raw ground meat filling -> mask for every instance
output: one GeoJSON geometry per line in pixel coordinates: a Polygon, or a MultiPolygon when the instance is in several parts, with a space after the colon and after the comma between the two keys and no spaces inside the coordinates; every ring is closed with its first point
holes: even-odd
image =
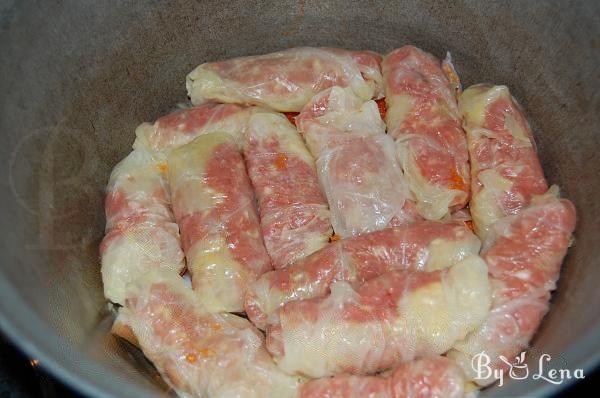
{"type": "Polygon", "coordinates": [[[527,347],[542,319],[548,310],[551,291],[555,289],[562,262],[570,242],[576,219],[575,208],[570,201],[558,198],[555,192],[550,192],[539,197],[535,197],[531,206],[523,210],[519,214],[507,217],[496,222],[490,229],[482,254],[489,267],[489,274],[493,297],[491,312],[483,324],[464,340],[456,344],[454,348],[448,355],[459,363],[469,377],[481,385],[489,385],[495,380],[491,377],[486,379],[478,379],[471,365],[471,360],[474,355],[485,352],[491,360],[491,368],[506,369],[506,364],[498,358],[501,354],[509,361],[513,361],[515,356],[527,347]]]}
{"type": "Polygon", "coordinates": [[[334,231],[343,238],[412,222],[419,218],[415,213],[407,183],[397,162],[393,146],[393,141],[385,132],[385,126],[374,101],[365,102],[346,89],[334,87],[316,95],[304,108],[296,120],[297,127],[304,137],[311,152],[317,160],[317,170],[320,182],[329,203],[334,231]]]}
{"type": "Polygon", "coordinates": [[[145,355],[153,363],[169,385],[182,397],[238,397],[259,398],[270,397],[295,398],[300,379],[287,375],[278,369],[265,349],[263,335],[245,319],[228,313],[209,313],[179,276],[150,272],[128,287],[125,305],[120,312],[120,319],[130,327],[145,355]]]}
{"type": "Polygon", "coordinates": [[[247,124],[249,113],[248,109],[237,105],[227,104],[208,103],[198,106],[179,110],[160,118],[154,123],[142,123],[136,130],[136,139],[134,143],[134,148],[144,148],[151,151],[158,151],[167,152],[190,142],[200,135],[215,132],[227,132],[241,141],[243,132],[247,124]]]}
{"type": "Polygon", "coordinates": [[[200,104],[209,100],[232,103],[259,105],[283,112],[298,111],[316,94],[333,86],[349,87],[360,99],[365,100],[380,96],[382,91],[380,65],[381,55],[366,51],[349,51],[341,49],[298,47],[264,55],[241,57],[219,62],[203,63],[187,75],[187,86],[188,94],[194,104],[200,104]]]}
{"type": "Polygon", "coordinates": [[[426,271],[446,268],[479,251],[480,247],[479,239],[467,228],[461,225],[423,221],[402,227],[390,228],[334,242],[308,257],[286,268],[266,273],[250,286],[245,301],[246,314],[260,329],[277,321],[277,309],[289,301],[324,296],[329,292],[330,285],[335,281],[343,280],[355,285],[393,270],[413,270],[426,271]]]}
{"type": "Polygon", "coordinates": [[[141,148],[132,152],[115,167],[110,177],[105,202],[106,222],[106,234],[100,246],[101,267],[105,297],[115,303],[124,304],[125,287],[153,268],[158,268],[179,274],[185,266],[178,228],[170,209],[170,195],[165,173],[166,169],[166,162],[141,148]]]}
{"type": "Polygon", "coordinates": [[[476,231],[483,238],[491,225],[497,220],[508,215],[515,214],[530,203],[533,196],[545,193],[548,188],[537,154],[532,132],[520,108],[506,86],[474,85],[464,91],[459,100],[459,107],[464,119],[464,124],[467,134],[471,165],[473,194],[470,203],[470,208],[476,231]]]}
{"type": "Polygon", "coordinates": [[[466,205],[469,198],[470,183],[467,147],[456,100],[456,84],[451,83],[445,73],[439,60],[433,56],[413,46],[406,46],[391,52],[385,57],[382,63],[387,108],[386,121],[389,135],[396,139],[398,157],[412,191],[416,197],[418,211],[424,218],[434,220],[441,219],[452,211],[460,209],[466,205]]]}
{"type": "Polygon", "coordinates": [[[296,129],[283,115],[255,109],[252,114],[245,137],[244,152],[248,173],[258,199],[262,233],[266,247],[275,268],[282,268],[320,249],[326,245],[332,232],[328,206],[319,186],[314,160],[305,145],[296,129]]]}
{"type": "Polygon", "coordinates": [[[235,138],[226,133],[211,133],[197,138],[190,143],[172,151],[168,157],[169,175],[173,198],[173,209],[181,231],[183,248],[186,255],[188,269],[191,274],[193,287],[205,307],[212,311],[243,312],[243,297],[249,284],[272,267],[263,243],[252,191],[243,160],[235,138]]]}
{"type": "Polygon", "coordinates": [[[450,268],[429,272],[391,271],[368,281],[355,290],[345,281],[335,282],[331,287],[331,293],[328,297],[294,301],[285,304],[279,311],[279,323],[267,328],[267,348],[280,368],[288,373],[317,377],[329,376],[345,372],[360,375],[370,374],[388,369],[402,362],[444,353],[478,326],[488,314],[491,300],[486,264],[479,256],[470,256],[450,268]]]}

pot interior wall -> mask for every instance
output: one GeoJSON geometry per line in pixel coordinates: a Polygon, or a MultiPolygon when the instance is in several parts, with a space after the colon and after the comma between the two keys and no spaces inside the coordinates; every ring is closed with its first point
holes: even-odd
{"type": "MultiPolygon", "coordinates": [[[[61,376],[89,393],[125,396],[152,396],[166,387],[147,364],[129,348],[106,334],[111,318],[102,294],[97,246],[104,232],[103,191],[112,167],[129,152],[137,123],[153,120],[186,98],[184,77],[197,63],[303,45],[369,49],[384,52],[411,42],[441,57],[449,49],[465,85],[486,81],[508,85],[524,107],[535,132],[544,169],[550,182],[560,186],[564,195],[575,202],[579,217],[575,243],[567,258],[551,310],[535,340],[535,353],[545,352],[563,359],[569,368],[588,366],[598,359],[598,326],[600,290],[596,287],[600,272],[598,241],[600,234],[600,157],[596,148],[600,147],[600,79],[597,66],[600,62],[600,7],[592,2],[455,3],[376,1],[363,2],[333,1],[175,1],[101,3],[92,1],[38,2],[3,2],[0,6],[0,93],[1,163],[3,167],[0,228],[0,320],[4,329],[28,351],[61,376]]],[[[551,384],[529,380],[486,391],[490,395],[508,395],[547,391],[551,384]]]]}

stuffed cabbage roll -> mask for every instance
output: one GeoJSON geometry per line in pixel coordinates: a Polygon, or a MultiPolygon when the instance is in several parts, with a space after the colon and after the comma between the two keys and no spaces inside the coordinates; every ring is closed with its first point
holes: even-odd
{"type": "Polygon", "coordinates": [[[243,133],[247,125],[249,113],[248,109],[236,105],[228,104],[205,103],[199,106],[176,111],[160,118],[154,123],[142,123],[136,130],[136,139],[134,143],[134,148],[143,148],[153,151],[168,151],[186,144],[190,142],[200,135],[215,132],[227,132],[241,141],[243,133]]]}
{"type": "Polygon", "coordinates": [[[491,300],[486,264],[479,256],[470,256],[450,268],[429,272],[391,271],[368,281],[355,290],[345,280],[332,283],[330,296],[286,303],[279,311],[279,323],[271,326],[267,330],[266,345],[278,366],[287,373],[318,377],[347,373],[362,375],[385,370],[398,364],[420,358],[444,353],[478,326],[488,314],[491,300]]]}
{"type": "Polygon", "coordinates": [[[329,203],[334,231],[342,238],[382,229],[388,226],[395,226],[415,221],[418,217],[411,202],[412,197],[403,174],[396,160],[392,138],[385,134],[385,126],[381,118],[375,101],[364,102],[347,89],[334,87],[317,95],[309,102],[296,119],[296,123],[316,161],[319,178],[329,203]]]}
{"type": "Polygon", "coordinates": [[[319,251],[287,268],[266,273],[250,286],[245,301],[245,309],[250,320],[261,329],[277,321],[277,311],[281,306],[290,301],[327,295],[333,282],[343,280],[354,286],[392,270],[411,270],[428,271],[446,268],[479,251],[480,247],[479,239],[467,228],[462,225],[424,221],[401,227],[391,228],[334,242],[319,251]]]}
{"type": "Polygon", "coordinates": [[[575,208],[570,201],[558,198],[553,190],[547,194],[534,198],[531,206],[514,215],[505,217],[493,224],[488,233],[488,240],[482,252],[483,257],[489,266],[489,274],[493,297],[491,312],[482,325],[465,339],[457,343],[448,355],[454,359],[462,366],[469,378],[482,385],[492,384],[493,377],[479,380],[471,364],[474,356],[483,352],[491,359],[490,368],[507,370],[508,365],[500,359],[500,355],[511,364],[519,353],[527,347],[548,309],[551,290],[555,289],[562,262],[570,242],[576,219],[575,208]]]}
{"type": "Polygon", "coordinates": [[[243,312],[243,297],[248,285],[264,272],[271,269],[270,260],[264,246],[261,234],[252,191],[237,141],[230,134],[219,132],[200,136],[190,143],[172,151],[168,157],[169,177],[173,198],[173,211],[181,231],[182,242],[192,280],[192,285],[204,306],[212,312],[220,311],[243,312]]]}
{"type": "Polygon", "coordinates": [[[367,376],[342,375],[309,381],[300,388],[300,398],[441,398],[461,398],[465,396],[465,390],[466,379],[461,369],[452,361],[443,357],[434,357],[417,360],[398,365],[390,375],[367,376]]]}
{"type": "Polygon", "coordinates": [[[139,149],[132,152],[113,169],[109,180],[105,202],[106,221],[106,234],[100,246],[101,268],[105,297],[114,303],[123,304],[126,285],[135,281],[153,268],[158,268],[178,274],[185,266],[178,228],[170,208],[170,195],[165,173],[167,163],[144,150],[139,149]]]}
{"type": "Polygon", "coordinates": [[[287,375],[278,369],[265,349],[263,335],[244,318],[225,313],[209,313],[180,277],[156,273],[150,273],[129,287],[125,307],[121,309],[121,320],[129,326],[147,358],[153,363],[168,384],[182,397],[247,397],[251,398],[276,397],[296,397],[300,378],[287,375]]]}
{"type": "Polygon", "coordinates": [[[263,55],[241,57],[219,62],[204,63],[188,74],[186,83],[189,96],[194,104],[200,104],[209,100],[220,102],[259,105],[278,111],[299,111],[316,93],[333,86],[349,87],[361,100],[367,100],[381,95],[382,90],[380,64],[381,58],[378,54],[366,51],[348,51],[343,49],[298,47],[263,55]]]}
{"type": "Polygon", "coordinates": [[[398,157],[412,191],[416,197],[418,212],[427,219],[436,220],[441,219],[453,211],[463,208],[467,204],[470,190],[468,156],[465,134],[462,128],[455,95],[456,83],[452,83],[445,74],[440,61],[433,56],[413,46],[405,46],[387,54],[382,64],[387,107],[386,120],[389,135],[396,139],[398,157]]]}
{"type": "Polygon", "coordinates": [[[548,187],[536,152],[536,148],[532,132],[520,108],[506,86],[477,85],[469,87],[460,97],[459,107],[464,119],[464,124],[467,134],[473,180],[472,185],[473,196],[470,202],[470,208],[477,233],[483,237],[494,222],[508,215],[515,214],[529,204],[534,195],[540,195],[547,191],[548,187]]]}
{"type": "Polygon", "coordinates": [[[328,205],[319,187],[314,160],[294,126],[282,114],[266,112],[256,109],[250,118],[244,145],[244,154],[250,179],[255,190],[258,201],[262,232],[266,247],[275,268],[281,268],[322,248],[328,243],[332,231],[328,205]]]}

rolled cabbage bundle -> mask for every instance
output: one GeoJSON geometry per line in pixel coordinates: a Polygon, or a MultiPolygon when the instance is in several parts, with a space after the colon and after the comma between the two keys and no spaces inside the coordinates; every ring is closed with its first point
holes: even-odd
{"type": "Polygon", "coordinates": [[[226,132],[239,139],[240,143],[248,121],[249,112],[247,108],[229,104],[206,103],[199,106],[179,110],[160,118],[153,123],[142,123],[136,130],[136,138],[133,148],[144,148],[151,151],[166,152],[191,142],[197,137],[201,135],[216,132],[226,132]]]}
{"type": "Polygon", "coordinates": [[[448,356],[456,360],[463,368],[468,377],[481,385],[488,385],[495,381],[493,375],[487,378],[479,379],[472,365],[472,359],[481,352],[488,356],[491,368],[507,370],[508,365],[505,361],[511,363],[522,350],[526,349],[548,309],[551,291],[555,289],[562,262],[570,243],[576,220],[575,208],[570,201],[558,198],[552,189],[548,194],[533,198],[531,206],[514,215],[508,216],[498,221],[490,228],[487,241],[482,251],[482,255],[488,265],[493,298],[492,307],[489,315],[478,329],[456,344],[448,356]]]}
{"type": "Polygon", "coordinates": [[[170,195],[165,173],[166,169],[166,162],[141,148],[132,152],[113,169],[109,180],[105,202],[106,224],[106,234],[100,246],[101,268],[105,297],[115,303],[123,304],[125,299],[125,290],[128,284],[134,282],[150,270],[156,268],[179,274],[185,266],[178,228],[170,208],[170,195]]]}
{"type": "Polygon", "coordinates": [[[307,256],[328,244],[332,231],[328,205],[319,187],[314,160],[294,126],[283,115],[255,109],[250,117],[244,145],[244,154],[249,176],[258,199],[261,227],[266,248],[275,268],[280,268],[307,256]]]}
{"type": "Polygon", "coordinates": [[[439,60],[433,56],[413,46],[405,46],[393,51],[385,57],[382,63],[387,108],[386,119],[388,134],[396,139],[398,157],[412,191],[416,197],[418,212],[427,219],[437,220],[449,215],[453,211],[463,208],[469,199],[470,183],[467,146],[465,134],[462,128],[456,100],[456,83],[451,82],[445,73],[439,60]]]}
{"type": "Polygon", "coordinates": [[[334,87],[318,94],[304,108],[295,121],[316,161],[319,179],[329,203],[333,228],[336,234],[343,238],[415,221],[419,218],[414,211],[414,207],[408,185],[397,162],[392,138],[385,134],[385,126],[381,118],[375,101],[364,102],[347,89],[334,87]]]}
{"type": "Polygon", "coordinates": [[[537,154],[532,132],[520,108],[506,86],[474,85],[464,91],[459,100],[459,107],[464,119],[464,125],[467,133],[472,175],[472,195],[470,206],[476,232],[483,238],[489,228],[495,221],[508,215],[515,214],[530,203],[533,196],[543,194],[548,188],[537,154]]]}
{"type": "Polygon", "coordinates": [[[444,353],[470,332],[476,329],[489,313],[491,299],[486,264],[479,256],[470,256],[450,268],[428,272],[414,272],[403,270],[391,271],[368,281],[355,290],[345,280],[333,283],[330,296],[290,302],[284,305],[279,312],[279,323],[271,326],[267,330],[266,345],[278,366],[287,373],[305,375],[311,377],[321,377],[344,373],[364,375],[388,369],[400,363],[415,359],[444,353]]]}
{"type": "Polygon", "coordinates": [[[393,270],[409,270],[428,271],[446,268],[462,260],[470,255],[477,254],[480,248],[480,241],[469,229],[462,225],[423,221],[402,227],[390,228],[334,242],[308,257],[284,269],[265,273],[249,288],[245,301],[245,308],[248,316],[260,329],[277,322],[277,310],[289,301],[325,296],[329,291],[331,284],[338,280],[346,281],[355,286],[363,282],[393,270]]]}
{"type": "Polygon", "coordinates": [[[258,398],[271,397],[296,398],[300,378],[287,375],[278,369],[265,349],[263,335],[245,319],[228,313],[209,313],[180,277],[153,272],[128,287],[126,304],[120,311],[121,321],[128,325],[145,355],[155,366],[169,385],[182,397],[241,397],[258,398]]]}
{"type": "Polygon", "coordinates": [[[317,93],[333,86],[349,87],[360,99],[365,100],[380,96],[382,91],[380,64],[381,58],[378,54],[366,51],[348,51],[343,49],[298,47],[263,55],[241,57],[219,62],[204,63],[188,74],[186,83],[189,96],[194,104],[200,104],[209,100],[228,103],[249,104],[263,106],[281,112],[299,111],[317,93]]]}
{"type": "Polygon", "coordinates": [[[413,361],[398,365],[389,375],[367,376],[341,375],[309,381],[300,388],[300,398],[441,398],[464,398],[466,379],[461,369],[453,361],[443,357],[433,357],[413,361]]]}
{"type": "Polygon", "coordinates": [[[169,176],[173,200],[173,211],[181,231],[182,242],[192,280],[192,285],[203,305],[211,311],[243,312],[243,296],[248,285],[264,272],[271,269],[270,260],[264,246],[254,202],[254,197],[237,140],[228,133],[219,132],[200,136],[190,143],[172,151],[168,156],[169,176]]]}

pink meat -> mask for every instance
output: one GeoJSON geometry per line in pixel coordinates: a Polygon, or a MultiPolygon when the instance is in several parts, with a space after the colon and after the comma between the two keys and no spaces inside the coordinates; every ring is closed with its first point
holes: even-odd
{"type": "Polygon", "coordinates": [[[454,362],[443,357],[432,357],[398,365],[389,376],[364,376],[342,375],[310,381],[303,385],[300,390],[300,398],[441,398],[463,398],[465,391],[465,377],[462,371],[454,362]]]}
{"type": "Polygon", "coordinates": [[[382,62],[387,108],[386,121],[389,134],[396,139],[403,168],[415,195],[420,213],[427,219],[438,219],[466,205],[469,197],[469,171],[467,147],[455,96],[455,88],[444,72],[440,61],[433,56],[413,46],[405,46],[389,53],[382,62]]]}
{"type": "Polygon", "coordinates": [[[329,292],[329,287],[334,281],[343,280],[357,285],[391,270],[423,270],[447,267],[471,254],[476,254],[479,250],[479,241],[466,227],[456,224],[446,224],[425,221],[401,227],[387,229],[333,242],[319,251],[287,268],[266,273],[253,284],[246,295],[245,306],[247,315],[258,327],[263,328],[269,323],[276,322],[276,310],[289,301],[323,296],[329,292]]]}
{"type": "Polygon", "coordinates": [[[548,309],[551,290],[555,289],[562,262],[567,250],[575,225],[576,217],[574,205],[569,201],[548,194],[534,200],[533,204],[516,215],[507,217],[495,223],[489,233],[491,242],[483,251],[483,256],[489,267],[489,272],[493,295],[492,309],[488,318],[477,330],[457,345],[449,355],[456,359],[463,367],[468,375],[478,383],[484,385],[494,382],[493,378],[477,379],[471,364],[471,358],[484,351],[491,360],[490,367],[502,369],[508,367],[499,357],[504,356],[507,361],[512,362],[517,354],[526,348],[548,309]]]}
{"type": "Polygon", "coordinates": [[[255,190],[259,205],[262,232],[266,247],[275,268],[281,268],[318,250],[327,244],[332,232],[328,206],[319,186],[314,161],[294,126],[290,124],[284,116],[275,113],[255,112],[250,119],[244,147],[244,154],[250,179],[255,190]]]}

